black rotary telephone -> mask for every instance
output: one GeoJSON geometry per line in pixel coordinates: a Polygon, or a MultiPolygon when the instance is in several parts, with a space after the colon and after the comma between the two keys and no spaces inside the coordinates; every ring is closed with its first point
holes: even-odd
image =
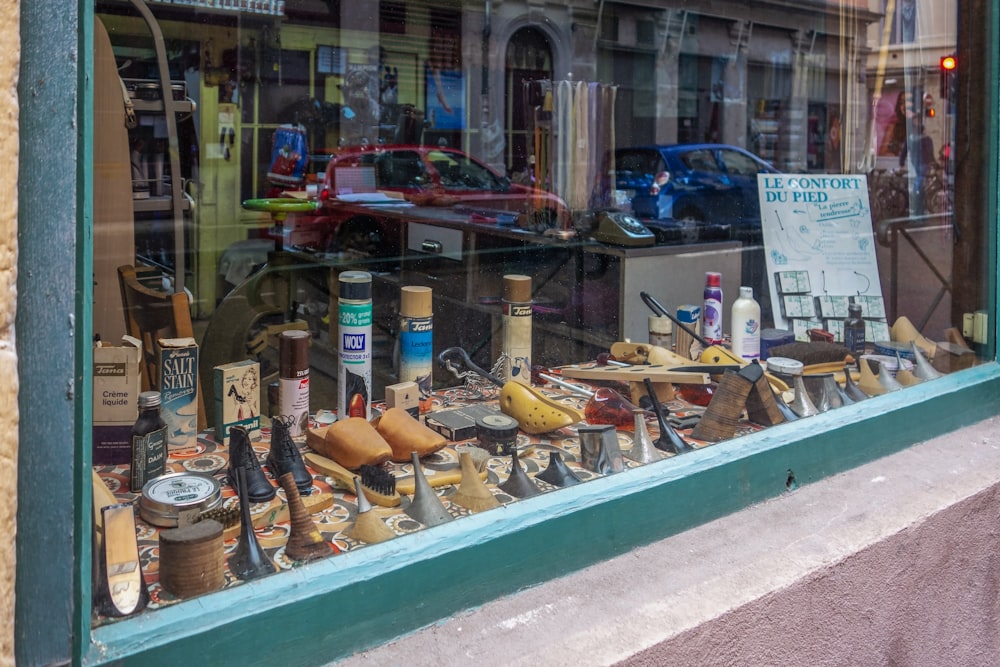
{"type": "Polygon", "coordinates": [[[645,225],[632,215],[619,211],[604,211],[599,213],[594,234],[595,240],[607,244],[633,247],[655,245],[655,236],[645,225]]]}

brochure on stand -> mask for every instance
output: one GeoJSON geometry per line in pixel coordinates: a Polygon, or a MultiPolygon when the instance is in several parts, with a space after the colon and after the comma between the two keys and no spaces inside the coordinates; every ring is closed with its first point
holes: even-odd
{"type": "Polygon", "coordinates": [[[837,341],[842,341],[842,323],[849,303],[861,304],[869,340],[886,340],[888,336],[884,303],[879,276],[866,177],[861,175],[817,174],[758,174],[758,185],[764,248],[775,327],[794,331],[798,340],[808,340],[807,330],[817,328],[831,331],[837,341]]]}

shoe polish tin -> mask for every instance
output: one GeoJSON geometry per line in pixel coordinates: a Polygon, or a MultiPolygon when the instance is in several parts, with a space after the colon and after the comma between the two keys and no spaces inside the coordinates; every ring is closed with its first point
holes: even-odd
{"type": "Polygon", "coordinates": [[[186,518],[218,507],[222,504],[221,485],[218,480],[208,474],[195,472],[176,472],[163,475],[148,481],[143,487],[139,505],[140,515],[147,523],[162,527],[175,527],[192,521],[181,521],[182,516],[186,518]]]}
{"type": "Polygon", "coordinates": [[[769,357],[766,361],[766,370],[784,382],[791,388],[795,376],[803,374],[804,365],[801,361],[794,359],[783,357],[769,357]]]}
{"type": "Polygon", "coordinates": [[[495,456],[511,454],[516,447],[518,428],[518,422],[509,416],[502,414],[491,414],[477,418],[476,423],[478,446],[495,456]]]}

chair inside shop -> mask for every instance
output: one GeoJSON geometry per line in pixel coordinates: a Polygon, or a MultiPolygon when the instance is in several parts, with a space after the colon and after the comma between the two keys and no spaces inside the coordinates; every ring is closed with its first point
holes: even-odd
{"type": "MultiPolygon", "coordinates": [[[[157,350],[157,341],[162,338],[194,338],[189,299],[186,292],[169,293],[157,288],[162,276],[160,270],[150,267],[135,267],[131,265],[122,265],[117,268],[121,292],[126,331],[131,336],[141,341],[142,347],[141,381],[143,390],[158,389],[157,350]]],[[[198,387],[198,430],[204,430],[207,426],[203,391],[198,387]]]]}

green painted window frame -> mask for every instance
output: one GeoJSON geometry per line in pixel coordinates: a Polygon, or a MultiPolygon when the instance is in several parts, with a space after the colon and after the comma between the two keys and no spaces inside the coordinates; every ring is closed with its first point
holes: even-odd
{"type": "MultiPolygon", "coordinates": [[[[93,7],[87,0],[68,5],[60,0],[37,0],[22,17],[21,141],[18,330],[20,428],[16,652],[19,664],[67,663],[86,665],[237,664],[280,652],[283,664],[322,664],[516,590],[552,578],[786,492],[789,474],[804,485],[1000,412],[1000,365],[994,362],[860,404],[718,444],[694,454],[579,485],[257,581],[95,629],[90,624],[90,581],[92,514],[90,490],[90,340],[92,305],[87,286],[93,271],[90,164],[93,157],[90,83],[93,7]],[[53,118],[72,118],[63,129],[74,141],[52,131],[53,118]],[[61,154],[62,160],[36,160],[38,154],[61,154]]],[[[997,220],[997,85],[985,86],[989,154],[985,210],[987,220],[997,220]]],[[[990,5],[986,43],[993,47],[980,53],[983,81],[996,82],[999,11],[990,5]]],[[[997,309],[997,236],[995,222],[987,232],[993,313],[997,309]]]]}

